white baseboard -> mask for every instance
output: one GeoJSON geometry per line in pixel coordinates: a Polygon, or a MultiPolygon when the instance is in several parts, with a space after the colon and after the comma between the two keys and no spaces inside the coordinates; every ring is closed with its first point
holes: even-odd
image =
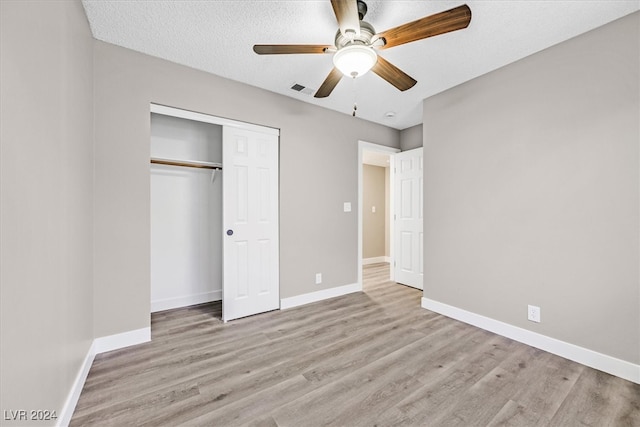
{"type": "Polygon", "coordinates": [[[103,337],[95,338],[93,346],[96,354],[102,353],[130,346],[151,341],[151,334],[150,327],[147,327],[136,330],[126,332],[103,337]]]}
{"type": "Polygon", "coordinates": [[[87,353],[75,378],[70,391],[59,415],[56,426],[64,427],[68,426],[70,422],[84,385],[90,369],[96,354],[94,347],[95,347],[95,340],[94,340],[87,353]]]}
{"type": "Polygon", "coordinates": [[[363,265],[367,265],[386,262],[390,264],[390,257],[384,256],[379,256],[381,257],[364,258],[362,262],[363,265]]]}
{"type": "Polygon", "coordinates": [[[151,338],[150,327],[140,329],[113,335],[94,339],[82,363],[59,415],[56,426],[64,427],[69,425],[82,390],[93,362],[97,354],[130,346],[150,341],[151,338]]]}
{"type": "Polygon", "coordinates": [[[213,291],[204,293],[172,298],[151,301],[151,311],[152,313],[160,311],[193,305],[222,300],[222,290],[213,291]]]}
{"type": "Polygon", "coordinates": [[[518,327],[452,306],[423,297],[421,305],[424,308],[506,337],[593,368],[636,383],[640,385],[640,365],[629,362],[569,343],[518,327]]]}
{"type": "Polygon", "coordinates": [[[352,293],[362,291],[362,286],[357,283],[346,285],[325,289],[318,291],[309,293],[287,298],[281,299],[280,304],[280,309],[282,310],[327,299],[352,293]]]}

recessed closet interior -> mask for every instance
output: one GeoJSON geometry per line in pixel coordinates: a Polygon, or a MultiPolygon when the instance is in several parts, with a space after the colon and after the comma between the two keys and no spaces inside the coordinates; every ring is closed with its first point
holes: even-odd
{"type": "Polygon", "coordinates": [[[222,210],[222,126],[160,114],[151,113],[150,167],[151,217],[150,267],[151,271],[151,312],[222,300],[223,271],[222,210]],[[154,164],[154,159],[174,161],[180,165],[154,164]]]}

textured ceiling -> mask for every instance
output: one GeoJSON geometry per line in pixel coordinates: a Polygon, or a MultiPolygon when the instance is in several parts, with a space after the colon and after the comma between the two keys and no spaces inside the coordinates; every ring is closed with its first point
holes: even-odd
{"type": "MultiPolygon", "coordinates": [[[[398,129],[402,129],[421,123],[423,99],[619,18],[640,9],[640,0],[579,1],[479,0],[466,2],[472,10],[472,21],[466,29],[384,50],[381,55],[417,80],[418,84],[405,92],[401,92],[371,72],[355,80],[343,78],[329,98],[320,99],[289,89],[295,83],[314,89],[319,87],[333,66],[331,54],[259,56],[252,51],[253,44],[333,44],[337,23],[329,0],[274,1],[164,0],[82,0],[95,39],[118,45],[351,115],[353,103],[357,100],[359,117],[398,129]],[[390,110],[396,117],[385,117],[390,110]]],[[[461,5],[465,1],[375,1],[366,1],[369,11],[365,18],[379,32],[413,20],[461,5]]]]}

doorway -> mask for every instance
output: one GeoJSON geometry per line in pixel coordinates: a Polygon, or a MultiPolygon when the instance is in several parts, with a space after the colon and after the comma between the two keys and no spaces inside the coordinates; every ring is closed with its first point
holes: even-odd
{"type": "Polygon", "coordinates": [[[358,220],[358,283],[363,284],[363,266],[379,262],[389,262],[389,280],[419,289],[423,289],[423,247],[422,184],[423,176],[422,169],[423,161],[422,148],[402,152],[398,149],[362,141],[359,141],[358,170],[359,211],[358,220]],[[383,253],[380,249],[380,236],[373,252],[364,247],[375,237],[367,236],[368,223],[377,214],[378,218],[372,221],[379,227],[383,215],[387,218],[384,235],[385,248],[383,253]],[[384,188],[384,206],[381,210],[375,197],[365,196],[368,176],[373,176],[372,182],[383,182],[384,188]],[[384,173],[384,180],[379,179],[384,173]]]}
{"type": "MultiPolygon", "coordinates": [[[[363,284],[363,266],[379,262],[387,262],[393,265],[394,257],[394,243],[393,239],[394,227],[393,221],[394,205],[394,172],[392,167],[394,154],[400,152],[399,149],[363,141],[359,141],[358,154],[358,283],[363,284]]],[[[394,271],[390,268],[390,280],[394,280],[394,271]]]]}
{"type": "Polygon", "coordinates": [[[219,171],[210,168],[222,166],[222,126],[151,113],[150,137],[150,199],[151,227],[150,231],[151,313],[209,302],[222,300],[222,184],[219,171]]]}

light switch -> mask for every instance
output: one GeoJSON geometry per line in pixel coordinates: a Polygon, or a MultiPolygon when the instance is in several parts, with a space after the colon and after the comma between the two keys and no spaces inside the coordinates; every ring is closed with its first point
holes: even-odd
{"type": "Polygon", "coordinates": [[[344,202],[344,212],[351,212],[351,203],[349,202],[344,202]]]}
{"type": "Polygon", "coordinates": [[[374,206],[372,206],[371,211],[372,213],[376,213],[376,207],[374,206]]]}

